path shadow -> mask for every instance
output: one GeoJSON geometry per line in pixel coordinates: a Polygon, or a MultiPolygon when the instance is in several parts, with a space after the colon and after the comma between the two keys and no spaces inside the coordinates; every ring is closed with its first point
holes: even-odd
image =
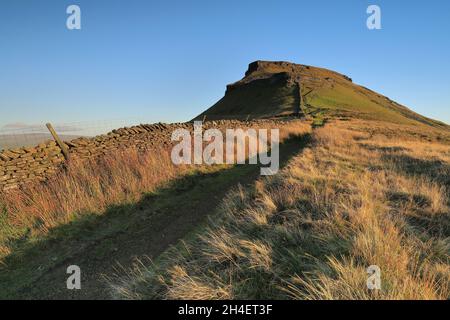
{"type": "MultiPolygon", "coordinates": [[[[260,175],[260,165],[236,165],[232,167],[205,173],[199,172],[176,179],[152,193],[144,196],[139,202],[131,204],[112,206],[102,214],[85,214],[74,222],[52,229],[43,239],[31,243],[26,239],[19,239],[14,245],[21,248],[4,259],[6,267],[0,265],[0,298],[5,299],[109,299],[109,289],[101,275],[114,273],[114,267],[118,264],[129,268],[137,257],[147,256],[153,259],[201,225],[207,216],[213,213],[229,190],[238,186],[253,183],[260,175]],[[66,272],[68,265],[77,265],[81,268],[82,290],[67,290],[66,281],[69,276],[66,272]]],[[[310,135],[292,137],[280,144],[280,169],[310,141],[310,135]]]]}
{"type": "MultiPolygon", "coordinates": [[[[408,192],[387,192],[385,197],[390,201],[391,206],[399,208],[412,206],[405,217],[406,221],[413,227],[423,233],[435,238],[447,238],[450,234],[450,228],[449,213],[445,212],[431,213],[429,208],[431,205],[431,200],[429,197],[419,193],[419,190],[408,190],[408,192]]],[[[431,160],[421,159],[402,154],[390,153],[382,156],[383,160],[389,163],[393,163],[402,175],[420,177],[436,182],[450,191],[450,165],[443,161],[437,159],[431,160]]],[[[447,198],[447,205],[450,206],[450,198],[447,198]]]]}

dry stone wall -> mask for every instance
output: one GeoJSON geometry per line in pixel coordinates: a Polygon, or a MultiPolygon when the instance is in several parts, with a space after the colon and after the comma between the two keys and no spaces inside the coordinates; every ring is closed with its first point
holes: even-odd
{"type": "MultiPolygon", "coordinates": [[[[100,135],[92,138],[78,138],[71,141],[65,142],[71,159],[84,159],[97,157],[122,148],[135,148],[144,151],[171,144],[171,133],[178,128],[183,128],[193,131],[193,123],[175,123],[169,124],[157,123],[155,124],[143,124],[136,126],[117,129],[104,135],[100,135]]],[[[55,141],[48,141],[35,147],[26,147],[0,151],[0,191],[13,189],[29,182],[44,181],[60,169],[65,159],[60,148],[55,141]]],[[[256,127],[261,128],[279,127],[285,121],[265,120],[254,120],[249,122],[234,120],[219,120],[217,121],[206,121],[203,125],[204,129],[215,127],[221,130],[227,129],[256,127]]]]}
{"type": "Polygon", "coordinates": [[[0,153],[0,190],[6,190],[15,188],[24,183],[32,181],[44,181],[48,176],[56,173],[58,167],[64,160],[61,150],[54,141],[50,141],[31,148],[18,148],[9,150],[5,150],[0,153]]]}

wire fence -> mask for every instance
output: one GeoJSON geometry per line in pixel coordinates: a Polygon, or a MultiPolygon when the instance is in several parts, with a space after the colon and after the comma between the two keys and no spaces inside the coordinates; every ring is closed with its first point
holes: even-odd
{"type": "MultiPolygon", "coordinates": [[[[93,121],[87,121],[60,123],[51,123],[61,139],[65,141],[69,141],[81,137],[91,137],[107,133],[115,129],[141,124],[155,123],[159,121],[139,118],[140,119],[120,119],[93,121]]],[[[0,150],[34,146],[53,138],[47,128],[45,123],[41,124],[27,125],[8,125],[0,128],[0,150]]]]}

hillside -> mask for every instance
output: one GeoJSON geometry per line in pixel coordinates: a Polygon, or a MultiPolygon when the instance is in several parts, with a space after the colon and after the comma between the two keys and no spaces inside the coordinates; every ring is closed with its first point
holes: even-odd
{"type": "Polygon", "coordinates": [[[354,83],[351,78],[331,70],[310,66],[285,62],[256,61],[250,64],[243,79],[228,86],[224,97],[196,118],[201,119],[205,116],[209,119],[226,119],[235,118],[239,119],[277,117],[289,115],[296,115],[320,120],[331,118],[355,118],[386,121],[401,124],[424,124],[449,129],[448,125],[422,116],[380,94],[354,83]]]}

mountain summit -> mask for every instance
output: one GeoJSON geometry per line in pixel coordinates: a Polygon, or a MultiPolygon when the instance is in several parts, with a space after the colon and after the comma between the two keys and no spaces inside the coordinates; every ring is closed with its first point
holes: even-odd
{"type": "Polygon", "coordinates": [[[243,79],[228,85],[224,98],[195,118],[200,119],[205,117],[212,120],[217,119],[242,119],[267,118],[289,116],[295,116],[311,118],[358,118],[406,124],[416,124],[420,123],[440,127],[449,127],[443,123],[422,116],[382,95],[362,86],[355,84],[350,77],[331,70],[310,66],[281,61],[256,61],[250,63],[243,79]]]}

